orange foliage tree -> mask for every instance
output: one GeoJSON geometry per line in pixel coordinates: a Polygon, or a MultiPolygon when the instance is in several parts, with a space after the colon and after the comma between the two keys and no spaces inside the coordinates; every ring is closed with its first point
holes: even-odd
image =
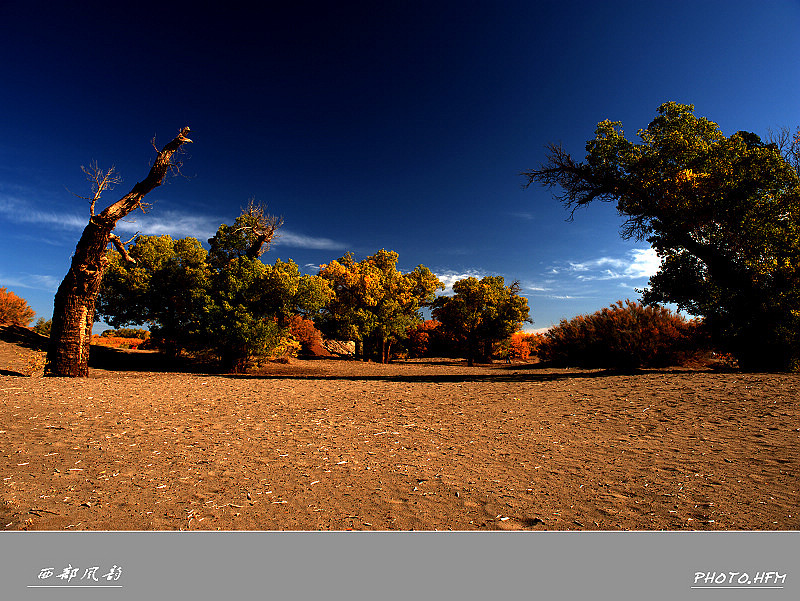
{"type": "Polygon", "coordinates": [[[17,325],[27,327],[35,316],[35,312],[30,308],[25,300],[9,291],[4,287],[0,287],[0,324],[6,324],[17,325]]]}
{"type": "Polygon", "coordinates": [[[313,320],[296,314],[289,319],[289,323],[290,333],[300,345],[303,353],[309,354],[317,356],[322,355],[329,355],[330,353],[325,349],[321,332],[315,326],[313,320]]]}
{"type": "Polygon", "coordinates": [[[435,320],[426,320],[408,330],[406,343],[410,357],[415,358],[434,356],[441,353],[436,351],[441,351],[441,323],[435,320]]]}
{"type": "Polygon", "coordinates": [[[509,358],[519,360],[525,361],[529,360],[532,355],[537,355],[544,338],[542,334],[527,333],[521,331],[513,334],[509,341],[509,358]]]}
{"type": "Polygon", "coordinates": [[[377,356],[383,364],[390,360],[392,345],[405,337],[407,331],[421,321],[421,308],[430,306],[434,299],[436,290],[445,287],[427,267],[419,264],[412,272],[402,273],[396,267],[399,256],[396,252],[383,249],[357,263],[350,253],[321,267],[319,276],[330,283],[335,296],[315,319],[315,323],[327,336],[356,342],[356,357],[366,359],[377,356]]]}

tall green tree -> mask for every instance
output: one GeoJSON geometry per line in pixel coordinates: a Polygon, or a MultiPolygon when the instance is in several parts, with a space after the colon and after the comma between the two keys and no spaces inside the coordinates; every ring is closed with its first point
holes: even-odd
{"type": "Polygon", "coordinates": [[[128,256],[134,261],[127,260],[118,250],[112,249],[107,252],[108,262],[97,303],[97,313],[115,328],[131,325],[146,325],[159,345],[171,356],[177,356],[188,344],[197,343],[203,328],[202,320],[208,301],[211,272],[207,262],[207,253],[198,240],[190,237],[174,240],[169,235],[159,236],[138,236],[128,248],[128,256]]]}
{"type": "Polygon", "coordinates": [[[472,277],[460,280],[453,284],[454,295],[438,297],[433,305],[433,317],[441,323],[442,330],[463,349],[470,366],[477,360],[490,360],[492,356],[492,348],[494,344],[507,340],[520,329],[524,322],[530,322],[529,309],[527,299],[519,295],[520,286],[517,281],[506,287],[503,276],[490,276],[479,279],[472,277]]]}
{"type": "Polygon", "coordinates": [[[282,224],[282,220],[267,213],[264,208],[251,201],[231,225],[221,224],[215,236],[209,239],[209,262],[211,273],[208,304],[204,314],[205,333],[208,344],[217,351],[223,371],[244,372],[251,357],[262,355],[277,345],[285,332],[268,303],[262,302],[266,293],[264,285],[270,270],[259,258],[267,250],[278,229],[282,224]]]}
{"type": "Polygon", "coordinates": [[[436,289],[444,289],[443,285],[427,267],[420,265],[409,273],[401,273],[396,266],[399,256],[396,252],[382,250],[357,263],[351,253],[320,267],[320,277],[330,282],[334,297],[316,319],[317,325],[327,336],[356,341],[356,356],[360,358],[379,357],[383,363],[390,361],[392,343],[404,337],[410,328],[422,321],[420,309],[433,303],[436,289]]]}
{"type": "Polygon", "coordinates": [[[579,162],[560,146],[550,145],[546,162],[538,168],[523,172],[529,186],[534,183],[562,189],[557,196],[572,212],[597,200],[615,202],[619,213],[626,218],[621,233],[626,238],[647,239],[661,258],[661,266],[642,296],[645,303],[674,303],[691,314],[704,317],[715,345],[734,354],[743,368],[796,369],[800,363],[800,183],[791,148],[764,142],[756,134],[741,131],[725,137],[716,123],[694,115],[694,106],[670,102],[660,105],[657,116],[646,129],[638,131],[639,142],[626,140],[620,122],[600,121],[593,139],[587,142],[585,159],[579,162]]]}

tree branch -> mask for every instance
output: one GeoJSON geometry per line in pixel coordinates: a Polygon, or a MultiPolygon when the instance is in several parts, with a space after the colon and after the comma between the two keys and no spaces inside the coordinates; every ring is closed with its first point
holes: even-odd
{"type": "Polygon", "coordinates": [[[110,223],[114,223],[140,205],[143,198],[151,191],[162,184],[165,176],[173,165],[172,160],[173,155],[180,149],[183,144],[193,142],[186,136],[190,131],[189,127],[184,127],[174,139],[165,145],[159,153],[147,177],[143,180],[137,183],[129,193],[121,199],[108,207],[97,216],[100,220],[110,223]]]}
{"type": "Polygon", "coordinates": [[[569,222],[573,219],[575,210],[595,200],[606,202],[618,200],[619,195],[616,183],[605,181],[592,171],[591,166],[575,161],[562,145],[547,144],[548,153],[546,162],[537,169],[524,171],[519,174],[526,177],[528,181],[522,185],[525,190],[534,183],[538,183],[548,188],[559,186],[563,189],[563,194],[553,194],[560,201],[570,210],[569,222]]]}
{"type": "Polygon", "coordinates": [[[253,222],[252,230],[255,236],[247,251],[246,256],[251,259],[255,259],[262,255],[266,250],[276,234],[277,229],[281,227],[283,223],[283,219],[266,213],[264,207],[257,203],[251,199],[243,214],[250,217],[249,221],[253,222]]]}
{"type": "Polygon", "coordinates": [[[126,262],[130,264],[137,264],[136,260],[132,257],[130,255],[125,247],[124,243],[121,240],[117,235],[112,233],[110,236],[110,240],[126,262]]]}

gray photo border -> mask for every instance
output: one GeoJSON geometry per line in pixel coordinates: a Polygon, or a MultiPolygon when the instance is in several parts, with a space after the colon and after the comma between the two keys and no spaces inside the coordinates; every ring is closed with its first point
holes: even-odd
{"type": "Polygon", "coordinates": [[[429,599],[697,599],[799,599],[797,560],[800,555],[800,532],[292,532],[4,532],[0,536],[3,599],[190,599],[194,600],[240,598],[287,600],[329,598],[354,600],[429,599]]]}

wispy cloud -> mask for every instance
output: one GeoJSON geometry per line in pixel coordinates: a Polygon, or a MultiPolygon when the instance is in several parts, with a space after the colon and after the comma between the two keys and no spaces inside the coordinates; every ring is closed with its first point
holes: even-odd
{"type": "Polygon", "coordinates": [[[222,221],[217,217],[206,215],[198,215],[172,210],[161,210],[153,214],[132,214],[117,223],[116,231],[132,234],[138,232],[144,235],[162,235],[167,234],[173,237],[182,237],[191,236],[203,241],[213,236],[222,221]]]}
{"type": "MultiPolygon", "coordinates": [[[[219,227],[226,219],[218,216],[190,213],[184,211],[165,209],[159,209],[146,214],[134,212],[117,223],[116,231],[126,234],[161,235],[166,234],[176,238],[190,236],[204,241],[213,236],[219,227]]],[[[37,210],[32,204],[17,196],[0,192],[0,217],[16,223],[28,223],[68,230],[82,230],[88,222],[88,209],[85,215],[63,212],[37,210]]],[[[296,248],[330,250],[341,250],[347,247],[346,243],[341,242],[324,237],[316,237],[281,228],[273,245],[296,248]]]]}
{"type": "Polygon", "coordinates": [[[513,212],[507,213],[511,216],[517,219],[528,221],[534,220],[535,216],[532,212],[518,211],[520,212],[513,212]]]}
{"type": "Polygon", "coordinates": [[[27,288],[29,289],[42,290],[50,292],[55,292],[60,284],[61,280],[51,275],[22,273],[14,276],[7,277],[3,274],[0,274],[0,286],[7,287],[27,288]]]}
{"type": "Polygon", "coordinates": [[[72,229],[85,226],[88,218],[75,215],[65,214],[52,211],[43,211],[34,207],[29,203],[18,197],[5,193],[0,193],[0,216],[17,223],[33,223],[50,226],[54,226],[60,229],[72,229]]]}
{"type": "Polygon", "coordinates": [[[558,300],[568,300],[587,299],[596,298],[592,296],[563,295],[553,295],[548,295],[547,298],[558,300]]]}
{"type": "Polygon", "coordinates": [[[533,282],[521,282],[521,286],[523,290],[530,292],[545,292],[551,290],[551,288],[545,285],[533,282]]]}
{"type": "Polygon", "coordinates": [[[342,250],[347,248],[347,244],[323,237],[314,237],[296,233],[286,229],[281,229],[275,242],[275,246],[284,246],[298,248],[324,250],[342,250]]]}

